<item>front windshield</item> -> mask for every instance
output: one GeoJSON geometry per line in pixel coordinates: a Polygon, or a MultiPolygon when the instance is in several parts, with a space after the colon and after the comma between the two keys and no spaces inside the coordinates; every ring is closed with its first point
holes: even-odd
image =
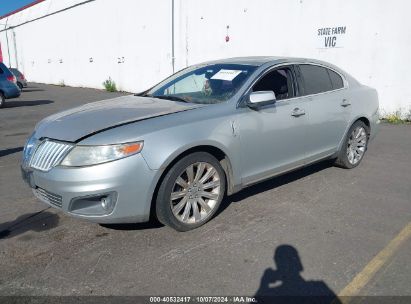
{"type": "Polygon", "coordinates": [[[176,74],[149,90],[145,95],[160,98],[168,98],[174,100],[197,103],[208,104],[219,103],[227,100],[235,94],[256,68],[256,66],[236,64],[214,64],[186,69],[176,74]]]}

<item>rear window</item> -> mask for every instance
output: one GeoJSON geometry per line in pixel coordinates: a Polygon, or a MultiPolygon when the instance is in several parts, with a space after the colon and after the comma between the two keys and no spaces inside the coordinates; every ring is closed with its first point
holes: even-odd
{"type": "Polygon", "coordinates": [[[327,69],[329,75],[331,80],[332,84],[334,90],[343,88],[344,87],[344,83],[343,80],[340,75],[333,71],[329,69],[327,69]]]}
{"type": "Polygon", "coordinates": [[[319,66],[311,65],[305,64],[307,65],[300,65],[300,68],[303,79],[304,85],[304,95],[316,94],[333,90],[333,86],[329,75],[326,68],[319,66]]]}
{"type": "Polygon", "coordinates": [[[10,68],[12,69],[8,69],[16,76],[21,76],[21,74],[17,69],[13,68],[10,68]]]}

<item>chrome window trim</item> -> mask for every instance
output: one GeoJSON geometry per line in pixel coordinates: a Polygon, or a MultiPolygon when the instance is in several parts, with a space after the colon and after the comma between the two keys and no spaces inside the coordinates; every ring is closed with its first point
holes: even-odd
{"type": "Polygon", "coordinates": [[[345,90],[349,88],[349,84],[346,78],[343,74],[336,70],[324,64],[309,62],[288,62],[286,63],[281,63],[273,65],[269,67],[260,74],[250,85],[242,95],[237,103],[236,108],[239,108],[244,106],[243,100],[245,96],[249,94],[253,86],[263,77],[267,74],[274,70],[285,66],[302,65],[312,65],[321,67],[326,68],[338,74],[343,80],[344,87],[337,89],[318,93],[314,94],[310,94],[301,96],[296,96],[291,98],[283,99],[276,102],[291,101],[302,98],[312,97],[320,95],[327,94],[340,91],[345,90]]]}

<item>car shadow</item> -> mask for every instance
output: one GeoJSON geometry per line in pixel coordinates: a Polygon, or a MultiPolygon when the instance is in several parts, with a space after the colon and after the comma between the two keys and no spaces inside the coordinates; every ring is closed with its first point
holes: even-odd
{"type": "Polygon", "coordinates": [[[15,237],[28,231],[40,232],[54,228],[58,225],[59,219],[58,215],[47,211],[48,208],[41,211],[34,213],[25,214],[20,216],[13,221],[7,222],[0,224],[0,239],[5,239],[15,237]]]}
{"type": "Polygon", "coordinates": [[[334,162],[333,160],[325,160],[296,170],[267,180],[246,188],[237,193],[230,196],[226,196],[222,202],[220,207],[215,216],[217,216],[221,213],[233,203],[239,202],[249,197],[256,195],[256,194],[268,191],[295,181],[333,166],[334,162]]]}
{"type": "Polygon", "coordinates": [[[100,227],[101,226],[108,229],[117,230],[126,230],[124,231],[133,230],[147,230],[160,228],[165,226],[164,225],[154,218],[149,221],[150,222],[139,223],[119,224],[100,224],[100,227]]]}
{"type": "Polygon", "coordinates": [[[337,304],[341,303],[336,294],[328,286],[324,281],[307,281],[300,275],[304,268],[298,252],[296,248],[290,245],[284,244],[276,248],[274,254],[274,262],[276,269],[270,267],[265,270],[261,278],[259,287],[254,296],[258,303],[330,303],[337,304]]]}
{"type": "Polygon", "coordinates": [[[22,93],[27,92],[34,92],[41,91],[45,91],[44,89],[36,88],[26,87],[28,88],[23,88],[22,93]]]}
{"type": "Polygon", "coordinates": [[[12,154],[17,153],[23,151],[23,147],[15,147],[17,148],[13,148],[2,150],[0,150],[0,157],[2,157],[12,154]]]}
{"type": "Polygon", "coordinates": [[[4,108],[24,107],[36,106],[50,104],[55,102],[51,100],[21,100],[23,101],[17,100],[6,100],[6,102],[4,104],[4,108]]]}

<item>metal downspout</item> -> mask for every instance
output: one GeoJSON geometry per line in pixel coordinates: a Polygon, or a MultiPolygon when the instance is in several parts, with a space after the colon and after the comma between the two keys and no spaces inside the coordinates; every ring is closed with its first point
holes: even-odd
{"type": "Polygon", "coordinates": [[[175,24],[175,17],[174,0],[172,0],[172,10],[171,15],[172,13],[171,19],[171,23],[172,39],[171,43],[172,41],[171,49],[172,69],[173,75],[175,72],[175,39],[174,35],[175,27],[174,22],[175,24]]]}
{"type": "Polygon", "coordinates": [[[7,27],[8,21],[8,17],[6,20],[6,25],[5,23],[4,29],[6,32],[5,31],[6,37],[7,47],[8,55],[9,67],[11,67],[11,61],[10,52],[9,45],[8,32],[7,27]]]}
{"type": "Polygon", "coordinates": [[[18,69],[19,69],[18,60],[17,46],[16,39],[16,34],[14,30],[15,29],[12,29],[13,39],[13,43],[14,47],[15,63],[16,64],[15,68],[18,69]]]}

